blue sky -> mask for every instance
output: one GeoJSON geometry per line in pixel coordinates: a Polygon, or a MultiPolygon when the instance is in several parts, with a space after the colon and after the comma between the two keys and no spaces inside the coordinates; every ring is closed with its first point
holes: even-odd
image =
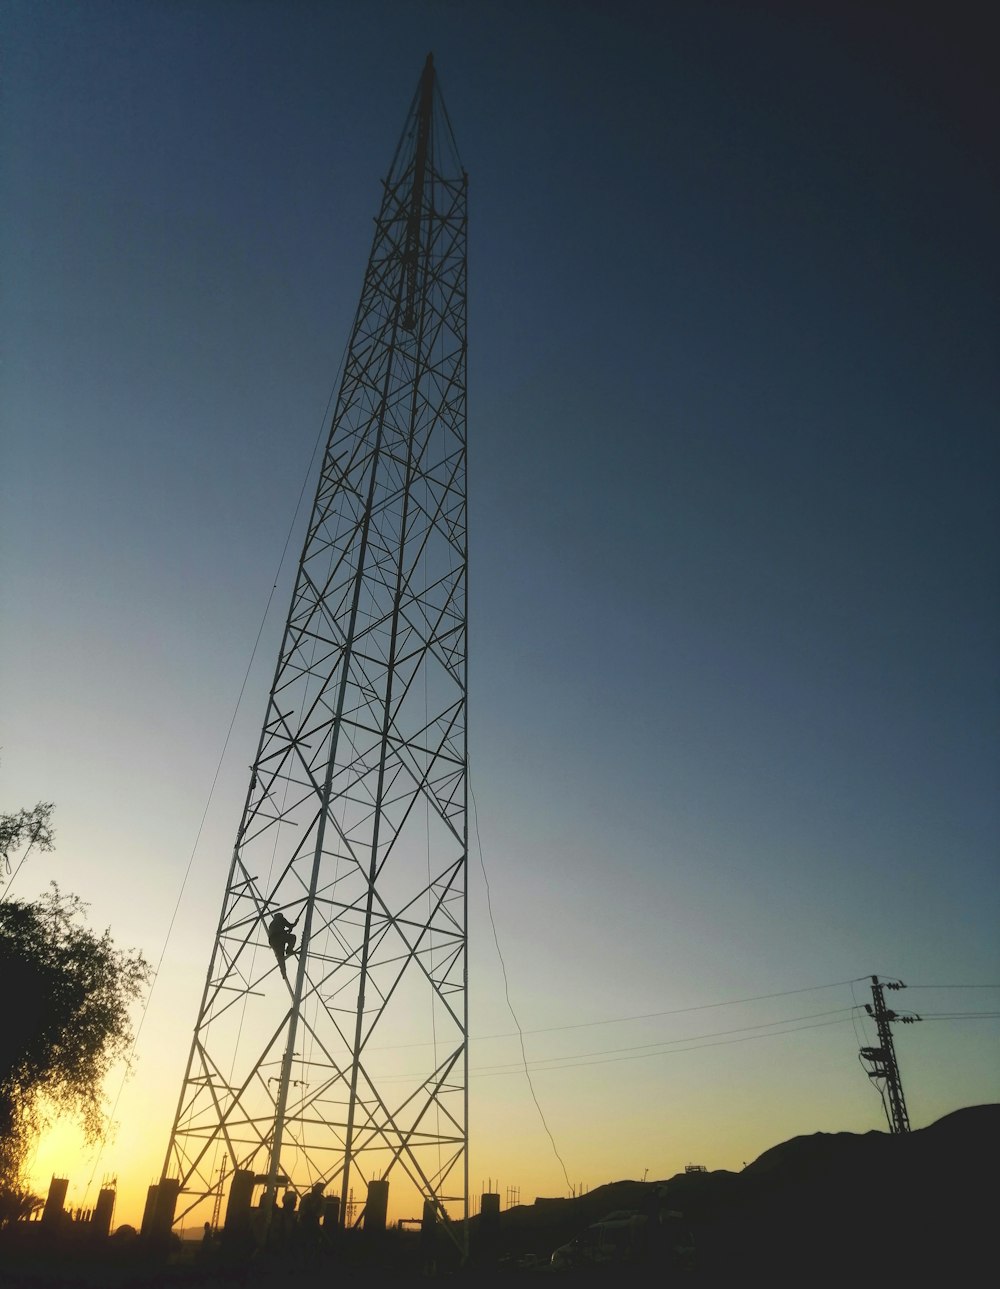
{"type": "MultiPolygon", "coordinates": [[[[60,849],[18,880],[27,895],[53,877],[91,901],[93,920],[158,959],[357,303],[379,189],[426,53],[432,49],[470,183],[471,757],[483,850],[516,1010],[539,1059],[557,1044],[556,1025],[616,1020],[557,1049],[582,1054],[681,1034],[617,1018],[890,974],[924,985],[998,985],[998,839],[997,166],[988,126],[997,109],[977,6],[900,20],[890,5],[549,3],[7,4],[4,11],[2,386],[2,809],[54,799],[60,849]]],[[[850,1015],[798,1036],[538,1074],[536,1083],[574,1181],[677,1171],[691,1155],[728,1167],[797,1132],[878,1129],[882,1110],[858,1068],[850,1015]],[[622,1106],[648,1107],[639,1126],[622,1106]]],[[[165,1145],[293,570],[286,559],[145,1024],[108,1166],[153,1176],[165,1145]]],[[[998,1094],[996,1021],[928,1022],[898,1034],[914,1124],[998,1094]]],[[[517,1074],[475,1084],[472,1170],[548,1194],[565,1183],[517,1074]]],[[[473,1034],[510,1033],[480,877],[472,897],[473,1034]]],[[[926,1012],[993,1010],[997,992],[913,992],[904,1001],[926,1012]]],[[[786,1001],[795,1018],[866,1000],[864,984],[786,1001]]],[[[764,1002],[696,1017],[704,1035],[773,1018],[764,1002]]],[[[481,1064],[518,1058],[510,1039],[492,1040],[481,1064]]]]}

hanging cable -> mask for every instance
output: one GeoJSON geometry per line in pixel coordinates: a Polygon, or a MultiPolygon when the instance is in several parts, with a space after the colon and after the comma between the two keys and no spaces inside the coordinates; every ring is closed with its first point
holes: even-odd
{"type": "Polygon", "coordinates": [[[107,1123],[107,1127],[98,1147],[95,1163],[84,1193],[84,1206],[112,1128],[115,1114],[131,1067],[190,874],[249,678],[274,597],[319,446],[322,441],[346,359],[345,348],[331,388],[280,555],[273,581],[257,631],[202,814],[154,972],[151,986],[144,1003],[131,1047],[125,1060],[123,1073],[107,1123]]]}
{"type": "Polygon", "coordinates": [[[469,789],[473,804],[474,818],[479,856],[484,879],[488,914],[502,972],[506,1002],[517,1030],[521,1049],[523,1068],[531,1095],[556,1157],[562,1169],[568,1190],[572,1191],[573,1187],[564,1161],[559,1151],[552,1133],[538,1099],[531,1077],[524,1044],[524,1034],[510,998],[509,985],[505,964],[498,937],[492,910],[490,888],[486,871],[478,820],[478,807],[472,785],[470,764],[468,771],[469,777],[469,789]]]}

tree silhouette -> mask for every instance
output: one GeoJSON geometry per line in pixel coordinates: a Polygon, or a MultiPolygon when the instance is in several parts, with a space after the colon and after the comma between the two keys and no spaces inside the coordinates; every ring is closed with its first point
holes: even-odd
{"type": "Polygon", "coordinates": [[[106,1121],[101,1097],[103,1080],[116,1061],[127,1056],[133,1038],[129,1009],[150,977],[150,966],[139,951],[116,949],[108,930],[99,935],[85,925],[85,904],[75,895],[63,894],[53,881],[48,893],[34,901],[5,900],[0,903],[0,976],[8,1003],[0,1037],[0,1189],[19,1190],[26,1151],[53,1112],[69,1112],[80,1120],[89,1141],[98,1139],[106,1121]]]}
{"type": "Polygon", "coordinates": [[[54,834],[51,823],[53,803],[39,801],[32,809],[23,808],[11,814],[0,815],[0,876],[7,878],[4,890],[7,892],[31,851],[36,848],[41,851],[51,851],[54,847],[54,834]],[[12,851],[15,855],[20,849],[21,853],[12,872],[12,851]]]}

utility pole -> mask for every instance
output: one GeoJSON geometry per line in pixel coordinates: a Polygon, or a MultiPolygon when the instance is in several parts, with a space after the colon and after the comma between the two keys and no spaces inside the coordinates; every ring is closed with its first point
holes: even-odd
{"type": "Polygon", "coordinates": [[[910,1127],[900,1076],[895,1054],[890,1023],[897,1022],[904,1024],[914,1023],[922,1019],[916,1015],[901,1015],[885,1007],[883,989],[895,991],[906,987],[902,981],[880,982],[877,976],[872,976],[873,1004],[865,1004],[865,1010],[876,1022],[879,1047],[861,1047],[860,1054],[862,1062],[867,1064],[866,1072],[873,1082],[884,1081],[884,1091],[880,1088],[890,1131],[893,1135],[909,1133],[910,1127]]]}
{"type": "Polygon", "coordinates": [[[222,906],[163,1172],[180,1191],[179,1218],[211,1207],[220,1156],[231,1179],[230,1204],[248,1210],[256,1187],[266,1215],[285,1186],[304,1193],[318,1182],[339,1199],[340,1222],[353,1218],[355,1178],[368,1182],[372,1225],[383,1222],[390,1173],[405,1206],[423,1200],[462,1244],[468,1218],[466,288],[467,182],[429,55],[386,178],[330,431],[225,887],[222,906]]]}

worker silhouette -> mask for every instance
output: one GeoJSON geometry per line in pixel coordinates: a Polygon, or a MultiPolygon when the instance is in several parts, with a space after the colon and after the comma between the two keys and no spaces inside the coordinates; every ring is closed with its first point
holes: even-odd
{"type": "Polygon", "coordinates": [[[288,922],[283,913],[277,912],[271,921],[268,928],[268,937],[269,943],[276,956],[283,978],[287,981],[285,962],[295,952],[296,936],[292,929],[292,924],[288,922]]]}

